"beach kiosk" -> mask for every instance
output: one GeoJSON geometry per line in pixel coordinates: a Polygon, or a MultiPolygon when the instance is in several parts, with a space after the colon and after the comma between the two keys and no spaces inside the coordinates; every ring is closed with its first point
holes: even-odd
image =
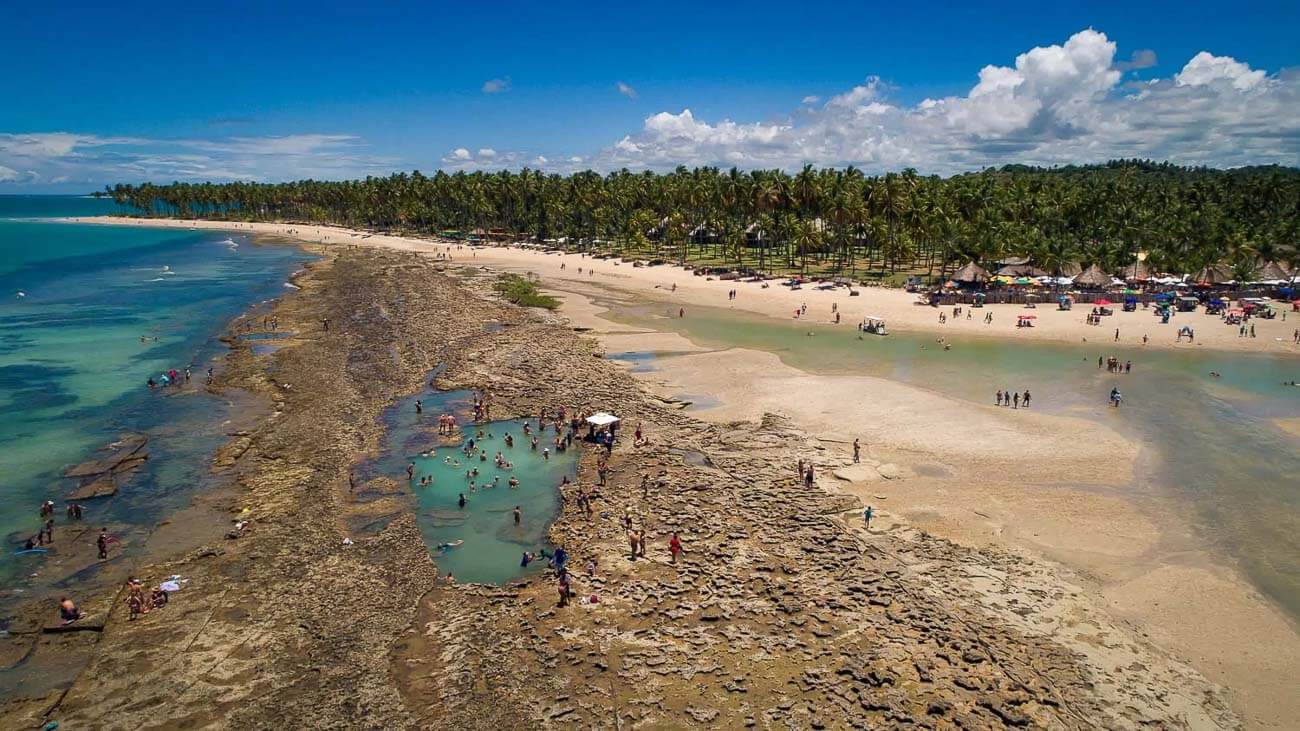
{"type": "Polygon", "coordinates": [[[607,433],[612,436],[615,435],[617,427],[620,421],[619,417],[617,417],[605,412],[597,412],[587,417],[585,420],[589,427],[589,431],[587,437],[587,441],[598,441],[598,429],[601,434],[607,433]]]}
{"type": "Polygon", "coordinates": [[[1199,304],[1199,300],[1195,297],[1187,296],[1181,296],[1177,298],[1177,309],[1181,312],[1193,312],[1199,304]]]}

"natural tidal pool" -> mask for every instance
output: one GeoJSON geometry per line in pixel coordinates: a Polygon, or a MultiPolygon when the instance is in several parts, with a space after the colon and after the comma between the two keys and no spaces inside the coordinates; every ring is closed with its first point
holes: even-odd
{"type": "Polygon", "coordinates": [[[524,551],[552,550],[546,535],[560,508],[560,487],[566,477],[573,481],[583,444],[579,439],[564,451],[556,451],[554,425],[539,431],[537,420],[500,420],[473,424],[470,392],[427,390],[394,403],[383,415],[386,433],[379,457],[359,468],[362,480],[386,474],[408,486],[420,531],[442,574],[452,573],[458,582],[505,584],[545,565],[541,560],[526,568],[520,565],[524,551]],[[454,414],[458,426],[451,436],[438,434],[439,417],[454,414]],[[522,514],[518,525],[513,518],[516,505],[522,514]],[[413,478],[407,481],[407,465],[414,465],[413,478]],[[513,436],[513,446],[506,445],[506,435],[513,436]],[[422,413],[416,413],[416,400],[421,401],[422,413]],[[432,484],[420,485],[425,477],[432,478],[432,484]],[[496,464],[499,453],[504,464],[496,464]],[[526,422],[532,435],[524,432],[526,422]]]}
{"type": "MultiPolygon", "coordinates": [[[[779,320],[723,308],[693,306],[689,317],[677,318],[672,307],[659,303],[602,303],[612,307],[605,317],[625,325],[676,332],[707,348],[739,347],[772,352],[794,368],[823,375],[865,375],[887,378],[963,400],[992,405],[997,389],[1032,390],[1035,410],[1098,420],[1142,444],[1149,459],[1141,460],[1133,494],[1155,490],[1216,549],[1239,565],[1252,582],[1297,619],[1300,614],[1300,439],[1278,427],[1279,420],[1300,416],[1300,388],[1284,384],[1300,379],[1300,359],[1292,354],[1259,354],[1187,349],[1169,350],[1118,345],[1110,342],[1066,343],[1009,341],[944,333],[953,349],[945,351],[933,335],[895,332],[885,337],[858,334],[849,316],[842,326],[779,320]],[[1098,356],[1112,356],[1133,362],[1133,372],[1119,375],[1097,367],[1098,356]],[[1125,398],[1122,409],[1109,408],[1106,395],[1113,386],[1121,388],[1125,398]]],[[[1181,323],[1201,328],[1224,327],[1215,316],[1184,314],[1181,323]]],[[[1152,320],[1151,337],[1171,337],[1174,325],[1162,326],[1152,320]]],[[[631,361],[625,353],[609,356],[631,361]]]]}

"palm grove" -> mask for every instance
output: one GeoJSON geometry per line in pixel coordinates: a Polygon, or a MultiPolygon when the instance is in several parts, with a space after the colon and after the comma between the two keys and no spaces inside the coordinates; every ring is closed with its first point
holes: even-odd
{"type": "Polygon", "coordinates": [[[705,167],[662,174],[623,170],[605,175],[589,171],[562,176],[530,170],[424,175],[418,172],[346,181],[109,186],[104,194],[147,215],[254,221],[295,221],[416,234],[481,235],[552,242],[566,248],[771,272],[797,272],[879,278],[906,273],[946,274],[967,261],[990,262],[1023,256],[1050,273],[1091,264],[1118,273],[1142,257],[1150,271],[1182,274],[1216,267],[1249,281],[1264,262],[1300,262],[1300,169],[1271,167],[1218,170],[1136,161],[1116,161],[1102,165],[1045,169],[1014,166],[945,178],[920,176],[913,170],[868,177],[855,168],[741,171],[705,167]]]}

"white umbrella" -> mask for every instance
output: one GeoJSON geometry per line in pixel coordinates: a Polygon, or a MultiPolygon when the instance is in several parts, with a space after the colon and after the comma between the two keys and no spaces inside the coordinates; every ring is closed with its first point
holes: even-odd
{"type": "Polygon", "coordinates": [[[620,421],[619,418],[607,413],[599,412],[586,418],[586,421],[597,426],[603,426],[620,421]]]}

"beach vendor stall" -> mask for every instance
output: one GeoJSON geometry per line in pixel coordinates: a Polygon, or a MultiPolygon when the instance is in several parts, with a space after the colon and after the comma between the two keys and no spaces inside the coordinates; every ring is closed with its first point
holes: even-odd
{"type": "Polygon", "coordinates": [[[598,412],[588,416],[585,420],[589,427],[588,435],[585,440],[606,444],[611,447],[620,419],[608,413],[598,412]]]}

